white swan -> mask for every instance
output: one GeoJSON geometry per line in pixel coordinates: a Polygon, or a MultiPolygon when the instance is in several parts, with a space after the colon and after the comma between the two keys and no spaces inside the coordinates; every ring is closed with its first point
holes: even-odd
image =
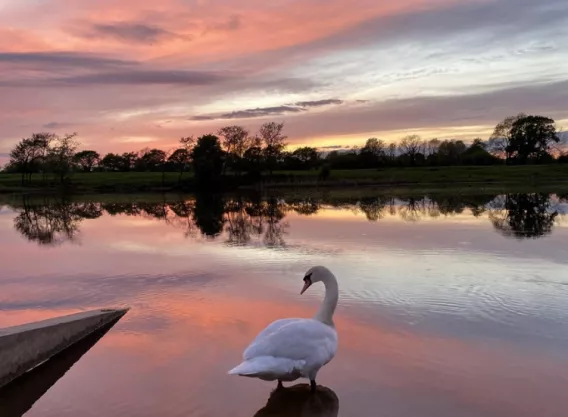
{"type": "Polygon", "coordinates": [[[316,376],[319,370],[333,359],[337,350],[338,338],[333,320],[333,316],[338,300],[338,285],[335,276],[326,268],[322,266],[317,266],[308,270],[303,279],[304,284],[301,295],[314,283],[321,281],[325,287],[325,297],[319,310],[313,319],[295,318],[277,320],[265,328],[245,350],[243,356],[244,361],[229,372],[229,374],[258,378],[267,381],[278,380],[278,388],[282,387],[282,381],[290,382],[302,378],[309,378],[312,392],[316,390],[316,376]]]}

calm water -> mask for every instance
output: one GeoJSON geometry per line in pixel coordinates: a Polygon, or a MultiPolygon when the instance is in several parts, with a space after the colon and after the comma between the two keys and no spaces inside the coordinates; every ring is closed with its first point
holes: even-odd
{"type": "Polygon", "coordinates": [[[286,197],[268,200],[224,197],[172,198],[154,196],[144,199],[108,197],[88,202],[15,197],[0,201],[0,327],[101,307],[129,306],[133,309],[30,409],[28,417],[122,416],[344,416],[529,417],[566,416],[568,405],[568,215],[568,202],[558,195],[536,194],[383,197],[343,197],[331,194],[309,199],[286,197]],[[275,384],[225,374],[240,361],[242,350],[269,321],[284,317],[313,315],[324,293],[317,285],[300,297],[304,270],[316,264],[327,265],[340,281],[340,305],[336,314],[340,343],[337,357],[319,373],[318,383],[328,388],[316,402],[297,391],[269,399],[275,384]]]}

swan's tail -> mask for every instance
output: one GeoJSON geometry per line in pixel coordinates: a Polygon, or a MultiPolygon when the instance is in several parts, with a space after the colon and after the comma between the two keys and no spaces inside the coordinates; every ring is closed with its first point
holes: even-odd
{"type": "Polygon", "coordinates": [[[285,375],[300,371],[305,366],[305,360],[299,360],[297,361],[284,358],[278,358],[270,356],[263,356],[250,359],[243,362],[228,372],[228,374],[252,377],[269,378],[272,376],[285,375]]]}

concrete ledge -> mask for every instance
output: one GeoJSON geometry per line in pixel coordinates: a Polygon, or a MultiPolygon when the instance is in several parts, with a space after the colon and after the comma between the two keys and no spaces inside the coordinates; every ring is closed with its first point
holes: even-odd
{"type": "Polygon", "coordinates": [[[117,321],[127,313],[129,309],[104,309],[78,313],[71,315],[8,328],[0,329],[0,387],[4,386],[25,373],[40,365],[52,357],[113,321],[117,321]]]}

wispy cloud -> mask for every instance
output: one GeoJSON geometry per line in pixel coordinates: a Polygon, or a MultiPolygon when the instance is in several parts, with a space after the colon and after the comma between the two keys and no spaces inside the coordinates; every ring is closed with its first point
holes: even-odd
{"type": "Polygon", "coordinates": [[[338,105],[343,104],[343,101],[338,99],[323,99],[325,100],[307,101],[303,101],[295,103],[296,106],[303,107],[303,108],[310,107],[319,107],[331,105],[338,105]]]}
{"type": "Polygon", "coordinates": [[[155,43],[169,39],[189,39],[189,37],[184,35],[180,35],[160,27],[142,22],[114,22],[110,23],[97,23],[93,24],[86,30],[79,32],[80,36],[88,38],[109,38],[123,42],[138,43],[155,43]]]}
{"type": "Polygon", "coordinates": [[[79,52],[61,52],[56,51],[52,52],[0,52],[0,64],[24,64],[30,66],[30,69],[35,69],[40,70],[46,65],[48,70],[52,70],[56,68],[69,67],[78,67],[94,69],[107,67],[128,66],[133,66],[138,64],[133,61],[107,57],[96,54],[92,54],[79,52]]]}
{"type": "Polygon", "coordinates": [[[204,115],[198,115],[191,118],[191,120],[198,121],[233,119],[241,119],[258,118],[270,116],[281,116],[306,112],[311,108],[333,105],[339,105],[344,103],[344,101],[337,99],[325,99],[323,100],[298,102],[293,105],[285,105],[269,107],[232,111],[228,113],[204,115]]]}
{"type": "Polygon", "coordinates": [[[65,128],[70,126],[70,124],[69,123],[51,122],[43,125],[44,128],[49,129],[60,129],[65,128]]]}

